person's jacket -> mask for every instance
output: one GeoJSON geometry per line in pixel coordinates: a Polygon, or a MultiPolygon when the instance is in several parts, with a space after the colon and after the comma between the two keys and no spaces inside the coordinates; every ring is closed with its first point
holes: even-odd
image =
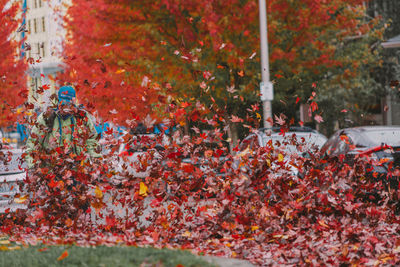
{"type": "Polygon", "coordinates": [[[29,170],[34,167],[36,163],[34,160],[34,154],[37,153],[61,149],[64,154],[72,153],[76,155],[82,155],[82,152],[89,157],[98,157],[102,156],[95,151],[99,143],[96,141],[97,133],[93,122],[88,115],[82,116],[72,115],[65,119],[56,112],[52,126],[48,126],[46,115],[43,113],[39,116],[36,123],[32,129],[26,145],[26,155],[25,159],[29,170]]]}

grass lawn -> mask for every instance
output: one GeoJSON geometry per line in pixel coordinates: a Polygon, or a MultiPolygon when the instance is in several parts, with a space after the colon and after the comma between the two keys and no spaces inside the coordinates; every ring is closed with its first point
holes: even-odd
{"type": "Polygon", "coordinates": [[[136,266],[146,267],[155,266],[159,267],[180,266],[190,267],[201,266],[213,266],[187,251],[163,249],[132,247],[120,247],[122,246],[109,247],[99,246],[101,247],[86,248],[74,246],[34,246],[10,251],[0,251],[0,266],[10,267],[17,266],[43,267],[46,266],[95,266],[99,267],[136,266]]]}

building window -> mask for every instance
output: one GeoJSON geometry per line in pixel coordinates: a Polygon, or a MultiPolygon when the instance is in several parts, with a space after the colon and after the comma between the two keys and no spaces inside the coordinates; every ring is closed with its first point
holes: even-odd
{"type": "Polygon", "coordinates": [[[28,20],[28,32],[31,33],[31,20],[28,20]]]}
{"type": "Polygon", "coordinates": [[[42,17],[42,32],[45,32],[46,31],[45,22],[45,17],[42,17]]]}
{"type": "Polygon", "coordinates": [[[33,0],[34,2],[34,8],[37,8],[38,7],[37,2],[37,0],[33,0]]]}
{"type": "Polygon", "coordinates": [[[41,79],[36,77],[32,77],[31,80],[31,84],[32,96],[37,102],[38,98],[38,89],[40,85],[41,87],[41,79]]]}
{"type": "Polygon", "coordinates": [[[40,58],[41,53],[39,52],[41,52],[40,49],[41,51],[40,47],[40,43],[36,43],[37,47],[37,54],[40,58]]]}
{"type": "Polygon", "coordinates": [[[45,49],[45,44],[43,41],[40,47],[41,49],[41,56],[44,58],[46,56],[45,49]]]}
{"type": "Polygon", "coordinates": [[[42,7],[42,0],[38,0],[39,2],[39,7],[42,7]]]}
{"type": "Polygon", "coordinates": [[[33,19],[34,28],[34,32],[37,33],[37,23],[36,19],[37,18],[33,19]]]}

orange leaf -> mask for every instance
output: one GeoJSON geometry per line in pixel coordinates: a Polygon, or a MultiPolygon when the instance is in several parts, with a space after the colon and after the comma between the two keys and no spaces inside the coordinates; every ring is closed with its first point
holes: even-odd
{"type": "Polygon", "coordinates": [[[328,228],[330,227],[324,222],[326,221],[323,220],[318,220],[318,223],[322,226],[328,228]]]}
{"type": "Polygon", "coordinates": [[[59,261],[60,261],[66,258],[67,256],[68,258],[68,251],[66,250],[56,259],[59,261]]]}

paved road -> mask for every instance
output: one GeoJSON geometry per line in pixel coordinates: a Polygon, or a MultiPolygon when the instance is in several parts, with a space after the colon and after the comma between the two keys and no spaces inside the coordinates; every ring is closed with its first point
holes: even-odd
{"type": "MultiPolygon", "coordinates": [[[[210,206],[214,204],[216,199],[202,200],[198,202],[189,198],[189,200],[180,206],[176,201],[168,200],[162,201],[161,206],[166,210],[168,210],[168,207],[172,207],[176,206],[180,207],[183,212],[184,218],[188,215],[192,214],[196,214],[198,208],[205,206],[205,205],[210,206]]],[[[127,218],[127,212],[128,210],[128,215],[133,214],[136,208],[133,206],[127,209],[122,204],[114,205],[111,200],[111,193],[105,193],[102,201],[106,204],[105,208],[101,210],[104,215],[109,214],[111,210],[114,211],[115,215],[120,218],[127,218]]],[[[159,208],[151,206],[152,201],[156,198],[149,196],[144,199],[144,205],[143,214],[139,218],[140,226],[148,227],[152,223],[145,219],[159,208]]],[[[95,209],[92,209],[91,216],[91,220],[96,224],[105,224],[105,216],[102,218],[96,215],[95,209]]]]}

